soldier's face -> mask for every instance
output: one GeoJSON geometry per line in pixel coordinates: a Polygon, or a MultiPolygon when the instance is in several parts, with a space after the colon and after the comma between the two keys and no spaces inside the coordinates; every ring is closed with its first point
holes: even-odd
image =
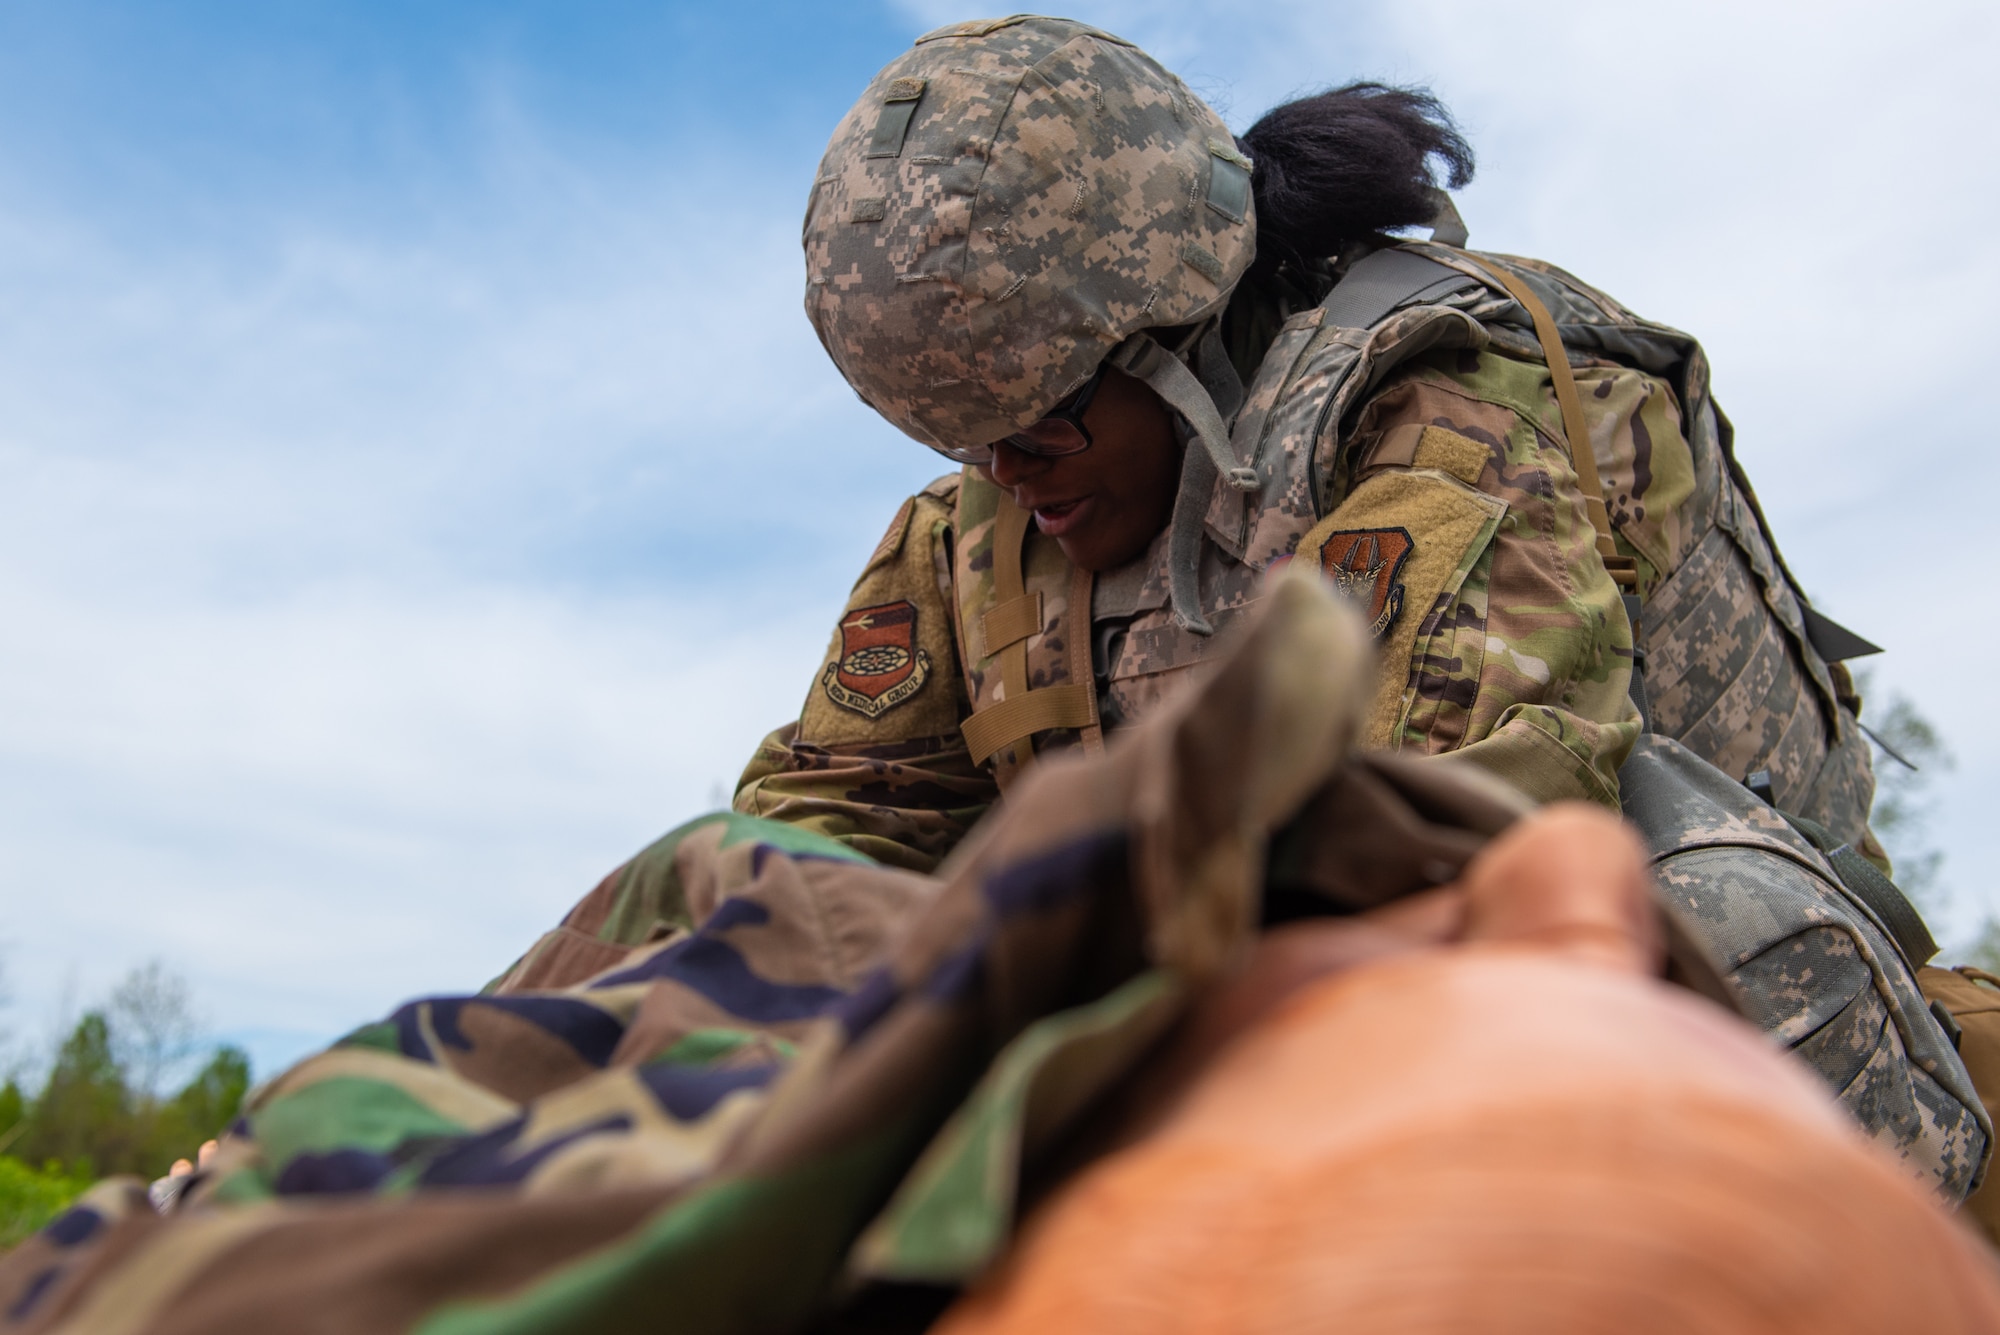
{"type": "Polygon", "coordinates": [[[1084,416],[1093,444],[1079,453],[1051,458],[1028,454],[1003,441],[994,446],[994,458],[981,470],[1032,515],[1039,530],[1055,539],[1070,562],[1091,572],[1113,569],[1139,556],[1170,520],[1182,463],[1168,408],[1143,383],[1111,368],[1084,416]]]}

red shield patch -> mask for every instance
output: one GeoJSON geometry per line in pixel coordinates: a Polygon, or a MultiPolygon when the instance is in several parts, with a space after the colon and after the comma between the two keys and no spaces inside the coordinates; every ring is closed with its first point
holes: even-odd
{"type": "Polygon", "coordinates": [[[1404,588],[1396,579],[1415,544],[1407,530],[1399,527],[1335,532],[1327,537],[1320,556],[1323,573],[1334,582],[1337,589],[1355,602],[1369,620],[1372,633],[1379,638],[1395,620],[1402,607],[1404,588]]]}
{"type": "Polygon", "coordinates": [[[827,666],[823,679],[824,692],[834,703],[872,719],[913,697],[922,688],[931,668],[927,653],[916,645],[916,608],[907,599],[852,611],[840,623],[841,645],[839,656],[827,666]]]}

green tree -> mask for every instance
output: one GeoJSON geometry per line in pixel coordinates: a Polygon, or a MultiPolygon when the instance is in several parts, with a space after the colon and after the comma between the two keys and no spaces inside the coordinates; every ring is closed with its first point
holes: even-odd
{"type": "MultiPolygon", "coordinates": [[[[1934,726],[1905,695],[1893,691],[1867,710],[1866,726],[1877,742],[1876,789],[1869,822],[1892,859],[1896,882],[1929,918],[1937,918],[1949,896],[1941,877],[1944,854],[1931,842],[1931,821],[1935,803],[1934,782],[1955,768],[1956,760],[1934,726]]],[[[1873,685],[1871,673],[1861,673],[1857,680],[1865,697],[1873,685]]]]}
{"type": "MultiPolygon", "coordinates": [[[[1950,897],[1943,875],[1943,853],[1930,841],[1937,778],[1954,770],[1956,761],[1934,724],[1900,692],[1888,692],[1885,701],[1871,704],[1865,723],[1877,741],[1876,792],[1870,816],[1871,826],[1892,858],[1896,880],[1936,928],[1950,897]]],[[[1988,908],[1975,935],[1961,947],[1941,950],[1939,963],[1966,963],[2000,974],[2000,919],[1988,908]]],[[[1859,673],[1856,679],[1866,697],[1872,685],[1869,673],[1859,673]]]]}
{"type": "Polygon", "coordinates": [[[10,1078],[0,1088],[0,1154],[8,1151],[26,1130],[28,1105],[26,1097],[16,1079],[10,1078]]]}
{"type": "Polygon", "coordinates": [[[43,1090],[34,1098],[26,1130],[15,1148],[16,1156],[30,1163],[55,1161],[100,1174],[133,1170],[137,1136],[133,1135],[131,1095],[123,1072],[114,1057],[108,1021],[101,1011],[86,1013],[60,1046],[43,1090]]]}
{"type": "Polygon", "coordinates": [[[200,1143],[218,1135],[236,1115],[250,1083],[248,1056],[235,1047],[216,1046],[183,1086],[168,1093],[168,1079],[196,1050],[197,1030],[187,985],[155,962],[131,971],[113,992],[105,1007],[86,1013],[59,1044],[39,1090],[30,1094],[17,1078],[0,1085],[0,1250],[40,1227],[100,1175],[127,1173],[149,1180],[164,1175],[175,1159],[194,1155],[200,1143]]]}
{"type": "Polygon", "coordinates": [[[42,1089],[30,1098],[14,1086],[16,1117],[7,1118],[7,1094],[0,1089],[0,1137],[18,1122],[15,1142],[0,1149],[28,1164],[58,1163],[88,1176],[130,1173],[149,1179],[164,1175],[175,1159],[192,1155],[203,1140],[217,1136],[235,1115],[250,1082],[248,1056],[234,1047],[218,1047],[184,1085],[174,1090],[165,1081],[193,1050],[196,1030],[186,984],[155,963],[134,970],[117,986],[105,1008],[86,1013],[59,1046],[42,1089]]]}
{"type": "Polygon", "coordinates": [[[250,1067],[247,1054],[231,1045],[216,1048],[207,1064],[163,1108],[154,1149],[155,1159],[164,1155],[169,1165],[174,1158],[191,1155],[201,1142],[218,1136],[235,1117],[250,1086],[250,1067]]]}

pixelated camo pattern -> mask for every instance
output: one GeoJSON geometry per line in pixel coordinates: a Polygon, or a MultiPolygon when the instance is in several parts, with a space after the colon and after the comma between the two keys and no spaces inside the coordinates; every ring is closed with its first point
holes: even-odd
{"type": "Polygon", "coordinates": [[[982,447],[1034,420],[1092,373],[1111,348],[1139,329],[1190,322],[1219,309],[1252,256],[1255,231],[1243,159],[1222,120],[1146,54],[1110,34],[1065,20],[1024,17],[944,28],[928,35],[883,70],[835,130],[815,181],[804,227],[807,313],[831,357],[864,400],[916,440],[956,447],[982,447]]]}
{"type": "Polygon", "coordinates": [[[1622,773],[1627,814],[1639,825],[1653,850],[1662,904],[1729,970],[1751,1016],[1813,1071],[1875,1140],[1890,1149],[1949,1201],[1962,1200],[1979,1181],[1991,1151],[1992,1124],[1951,1041],[1934,1020],[1909,964],[1861,901],[1847,894],[1823,857],[1774,810],[1670,739],[1644,738],[1622,773]]]}

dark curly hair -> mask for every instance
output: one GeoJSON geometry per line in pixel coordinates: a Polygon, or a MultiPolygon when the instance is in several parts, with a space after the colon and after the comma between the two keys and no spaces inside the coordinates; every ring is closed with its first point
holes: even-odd
{"type": "Polygon", "coordinates": [[[1435,213],[1437,187],[1459,188],[1473,179],[1475,154],[1443,105],[1428,91],[1363,81],[1294,100],[1271,109],[1238,138],[1255,162],[1252,180],[1257,220],[1257,257],[1251,274],[1269,274],[1288,259],[1296,265],[1335,254],[1347,243],[1375,233],[1429,222],[1435,213]]]}

